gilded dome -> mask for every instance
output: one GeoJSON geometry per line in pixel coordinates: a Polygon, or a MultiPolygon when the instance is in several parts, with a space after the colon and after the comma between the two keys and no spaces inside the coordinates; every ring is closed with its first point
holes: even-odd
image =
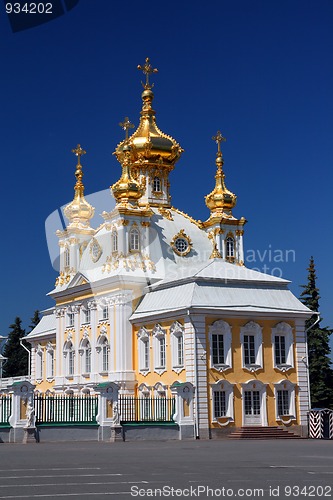
{"type": "Polygon", "coordinates": [[[180,157],[183,150],[176,140],[161,131],[156,124],[155,112],[152,108],[152,103],[154,96],[152,89],[153,85],[149,84],[149,74],[158,71],[153,70],[147,57],[144,67],[138,65],[138,68],[143,70],[147,77],[142,96],[143,103],[141,113],[140,123],[136,131],[129,137],[128,142],[126,139],[116,146],[115,155],[121,164],[124,156],[124,148],[127,143],[131,146],[132,154],[132,167],[142,167],[142,164],[147,164],[156,163],[160,166],[168,167],[169,170],[172,170],[176,162],[180,157]]]}

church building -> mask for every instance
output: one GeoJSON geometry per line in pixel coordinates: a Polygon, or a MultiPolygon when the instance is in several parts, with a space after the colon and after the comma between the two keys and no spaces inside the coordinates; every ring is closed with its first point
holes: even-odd
{"type": "MultiPolygon", "coordinates": [[[[99,228],[90,227],[94,209],[84,197],[82,156],[86,153],[79,144],[73,151],[77,158],[74,198],[63,211],[68,221],[66,228],[58,231],[60,259],[59,275],[50,294],[56,305],[43,313],[41,321],[27,337],[32,349],[31,367],[32,381],[40,394],[96,394],[104,387],[116,388],[117,397],[134,396],[139,401],[175,398],[176,403],[171,420],[181,428],[180,437],[215,438],[243,427],[287,427],[302,435],[306,434],[309,391],[305,322],[312,314],[290,291],[286,280],[249,269],[244,264],[243,236],[246,220],[235,216],[236,195],[226,188],[223,157],[221,146],[224,139],[219,131],[213,138],[217,145],[215,185],[212,177],[212,191],[204,198],[211,215],[206,221],[196,220],[171,205],[169,176],[184,151],[176,140],[158,128],[154,109],[151,76],[155,71],[147,58],[144,65],[138,67],[145,75],[139,126],[132,134],[128,117],[122,124],[126,138],[116,146],[114,153],[121,166],[121,177],[111,186],[110,205],[113,195],[116,205],[110,212],[106,206],[99,228]]],[[[114,415],[104,415],[103,425],[114,423],[114,415]]],[[[120,405],[118,425],[127,419],[120,405]]]]}

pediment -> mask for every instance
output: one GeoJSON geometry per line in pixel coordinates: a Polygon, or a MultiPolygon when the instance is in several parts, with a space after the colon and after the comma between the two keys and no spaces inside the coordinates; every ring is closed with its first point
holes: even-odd
{"type": "Polygon", "coordinates": [[[69,283],[68,286],[68,288],[73,288],[77,286],[88,284],[89,282],[88,278],[83,274],[80,272],[78,272],[72,279],[69,283]]]}

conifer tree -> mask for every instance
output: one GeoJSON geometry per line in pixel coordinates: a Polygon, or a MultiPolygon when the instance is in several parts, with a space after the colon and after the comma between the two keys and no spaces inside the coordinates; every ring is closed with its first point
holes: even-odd
{"type": "MultiPolygon", "coordinates": [[[[313,315],[310,319],[306,321],[305,328],[309,330],[307,331],[308,353],[308,358],[310,382],[311,404],[312,408],[333,408],[333,371],[331,366],[329,338],[333,330],[320,326],[322,319],[314,325],[317,319],[317,315],[313,315]]],[[[308,280],[307,285],[302,285],[303,291],[301,294],[301,302],[314,312],[319,312],[319,298],[320,300],[319,290],[316,285],[317,277],[315,267],[314,258],[311,256],[308,270],[308,280]]]]}
{"type": "Polygon", "coordinates": [[[3,376],[6,377],[22,376],[28,374],[28,354],[25,350],[20,344],[20,340],[25,336],[25,330],[21,327],[22,321],[19,317],[16,317],[14,323],[9,326],[11,330],[8,336],[8,340],[3,350],[3,355],[8,359],[4,365],[3,370],[3,376]]]}
{"type": "Polygon", "coordinates": [[[33,317],[31,319],[31,324],[29,326],[29,333],[35,328],[40,321],[39,310],[35,310],[33,317]]]}

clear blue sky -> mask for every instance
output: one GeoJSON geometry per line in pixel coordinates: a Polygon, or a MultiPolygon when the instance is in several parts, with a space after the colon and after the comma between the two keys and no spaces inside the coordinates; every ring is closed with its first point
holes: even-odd
{"type": "Polygon", "coordinates": [[[124,134],[117,124],[127,115],[137,126],[141,104],[141,74],[135,69],[148,56],[160,72],[154,76],[155,106],[159,127],[177,139],[186,151],[171,176],[171,192],[175,206],[203,220],[209,216],[203,197],[213,189],[216,147],[211,138],[219,128],[228,140],[223,146],[227,187],[239,196],[234,215],[246,217],[245,250],[257,262],[248,262],[249,267],[281,268],[284,277],[292,280],[291,290],[299,296],[299,285],[306,282],[309,257],[315,255],[324,324],[333,327],[332,292],[332,217],[333,111],[333,4],[331,0],[233,1],[190,1],[146,2],[98,0],[80,0],[77,6],[61,17],[32,29],[12,32],[2,4],[0,8],[1,92],[1,194],[2,266],[1,335],[7,335],[9,325],[18,314],[27,328],[34,310],[49,307],[53,302],[44,295],[52,288],[56,276],[48,255],[44,225],[49,214],[73,198],[75,158],[70,151],[79,142],[88,151],[83,161],[86,194],[106,189],[119,178],[120,167],[112,153],[124,134]],[[269,251],[281,257],[289,262],[270,262],[269,251]]]}

